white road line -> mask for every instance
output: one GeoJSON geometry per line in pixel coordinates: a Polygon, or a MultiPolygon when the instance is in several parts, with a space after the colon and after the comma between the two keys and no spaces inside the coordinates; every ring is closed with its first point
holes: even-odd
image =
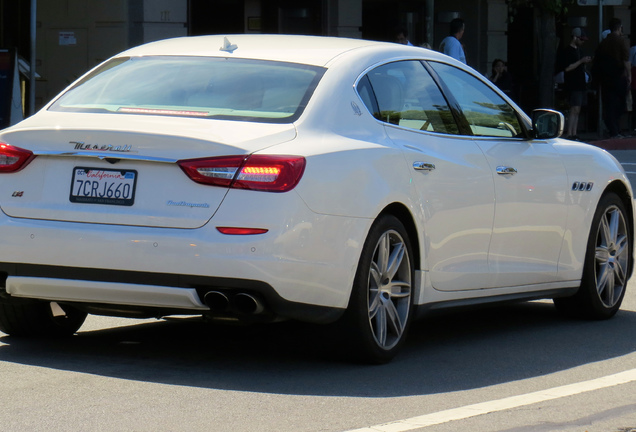
{"type": "Polygon", "coordinates": [[[636,381],[636,369],[631,369],[623,372],[591,380],[553,388],[526,394],[499,399],[456,408],[369,427],[347,431],[348,432],[403,432],[481,415],[515,408],[556,399],[636,381]]]}

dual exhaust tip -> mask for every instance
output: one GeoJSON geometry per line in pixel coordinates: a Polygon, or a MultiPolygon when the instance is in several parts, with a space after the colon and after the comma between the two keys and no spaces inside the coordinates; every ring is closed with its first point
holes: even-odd
{"type": "Polygon", "coordinates": [[[255,315],[260,314],[265,311],[262,301],[256,297],[250,294],[241,292],[234,294],[230,297],[224,293],[219,291],[209,291],[204,296],[204,302],[210,309],[214,313],[223,313],[234,312],[243,315],[255,315]]]}

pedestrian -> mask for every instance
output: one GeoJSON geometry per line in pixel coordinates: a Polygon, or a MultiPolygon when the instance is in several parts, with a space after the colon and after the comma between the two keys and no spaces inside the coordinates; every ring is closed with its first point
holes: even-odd
{"type": "Polygon", "coordinates": [[[623,29],[621,19],[613,18],[610,22],[610,32],[606,38],[601,41],[595,52],[592,72],[594,81],[600,86],[600,96],[602,101],[603,119],[609,131],[610,137],[617,138],[621,137],[620,119],[626,109],[628,90],[631,84],[631,65],[629,61],[629,51],[626,41],[622,36],[623,29]]]}
{"type": "Polygon", "coordinates": [[[501,59],[495,59],[492,64],[492,71],[490,79],[495,85],[510,97],[513,98],[513,92],[514,84],[513,80],[512,75],[508,72],[506,63],[501,59]]]}
{"type": "Polygon", "coordinates": [[[581,109],[586,104],[587,94],[587,83],[585,65],[591,62],[591,57],[582,55],[581,47],[588,38],[583,28],[572,28],[570,44],[565,49],[563,54],[564,74],[564,82],[563,88],[567,95],[569,104],[569,110],[567,130],[567,139],[578,140],[578,121],[581,109]]]}
{"type": "Polygon", "coordinates": [[[466,58],[463,46],[460,41],[464,33],[465,27],[465,23],[463,19],[459,18],[454,18],[449,25],[449,36],[443,39],[439,47],[439,51],[462,62],[462,63],[466,64],[466,58]]]}
{"type": "Polygon", "coordinates": [[[413,44],[409,41],[408,36],[409,36],[408,31],[405,27],[397,27],[394,32],[395,38],[394,38],[396,43],[403,44],[409,46],[413,46],[413,44]]]}

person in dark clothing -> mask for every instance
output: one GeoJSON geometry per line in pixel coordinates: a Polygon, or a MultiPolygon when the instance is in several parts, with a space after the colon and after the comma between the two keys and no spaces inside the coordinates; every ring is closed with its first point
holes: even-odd
{"type": "Polygon", "coordinates": [[[587,88],[585,64],[590,63],[592,59],[588,56],[583,56],[580,48],[588,39],[583,29],[577,27],[572,30],[572,36],[570,44],[565,49],[563,63],[565,65],[564,72],[564,90],[567,95],[570,108],[568,118],[567,135],[567,139],[578,140],[577,129],[578,131],[578,121],[581,108],[586,102],[587,88]]]}
{"type": "Polygon", "coordinates": [[[510,97],[514,99],[513,94],[514,83],[512,77],[512,75],[508,72],[507,67],[504,61],[500,59],[495,59],[492,64],[492,73],[490,79],[495,85],[510,97]]]}
{"type": "Polygon", "coordinates": [[[631,83],[631,69],[629,59],[629,52],[626,40],[622,36],[622,24],[620,19],[615,18],[610,21],[610,33],[599,45],[595,53],[593,68],[593,78],[600,87],[603,113],[603,119],[609,131],[610,137],[620,137],[620,118],[626,110],[627,92],[631,83]]]}

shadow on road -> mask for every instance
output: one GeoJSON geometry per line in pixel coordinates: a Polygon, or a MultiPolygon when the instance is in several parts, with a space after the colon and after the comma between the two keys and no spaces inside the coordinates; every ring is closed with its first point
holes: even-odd
{"type": "Polygon", "coordinates": [[[562,318],[549,303],[532,302],[515,305],[457,313],[422,320],[414,324],[405,348],[391,364],[379,366],[365,366],[346,363],[324,353],[332,351],[332,336],[322,328],[298,323],[284,323],[244,327],[205,324],[196,319],[181,319],[139,324],[132,320],[130,326],[84,332],[65,340],[25,340],[4,336],[0,340],[0,361],[141,381],[206,388],[282,394],[364,397],[389,397],[433,394],[472,389],[539,376],[632,353],[636,350],[636,312],[620,311],[614,319],[599,322],[575,321],[562,318]]]}

